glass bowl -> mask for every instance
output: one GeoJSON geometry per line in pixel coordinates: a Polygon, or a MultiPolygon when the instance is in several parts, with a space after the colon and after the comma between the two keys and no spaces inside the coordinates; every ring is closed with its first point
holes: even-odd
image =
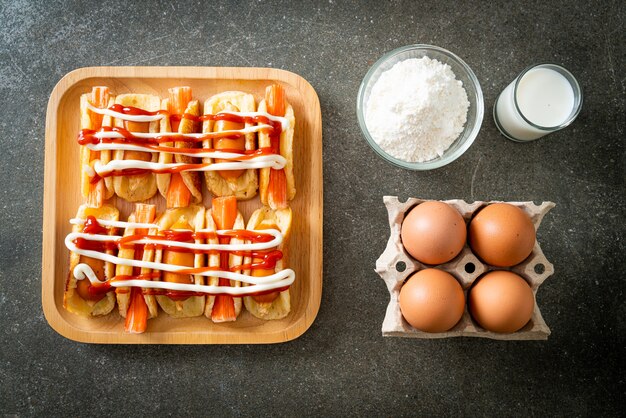
{"type": "Polygon", "coordinates": [[[357,99],[357,115],[360,128],[369,145],[384,159],[397,166],[412,170],[431,170],[447,165],[458,158],[469,148],[476,138],[481,126],[484,114],[484,107],[482,91],[479,83],[475,75],[468,65],[456,55],[442,48],[430,45],[417,44],[402,47],[394,50],[384,55],[369,69],[360,86],[357,99]],[[394,157],[385,152],[374,140],[369,132],[365,122],[365,111],[372,87],[376,82],[382,73],[388,70],[398,62],[411,58],[421,58],[425,56],[450,66],[457,79],[462,82],[467,94],[469,105],[466,124],[463,131],[443,154],[431,160],[423,162],[407,162],[394,157]]]}

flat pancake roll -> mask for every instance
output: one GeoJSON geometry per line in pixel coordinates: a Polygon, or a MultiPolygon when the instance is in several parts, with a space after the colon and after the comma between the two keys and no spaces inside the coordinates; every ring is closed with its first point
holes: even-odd
{"type": "MultiPolygon", "coordinates": [[[[191,205],[185,208],[170,209],[163,213],[157,222],[159,229],[157,235],[162,236],[164,240],[171,241],[171,245],[175,246],[176,242],[187,243],[203,244],[203,238],[194,238],[193,233],[198,232],[204,228],[205,220],[205,207],[197,205],[191,205]]],[[[186,292],[169,291],[164,295],[156,295],[157,302],[166,313],[173,317],[183,318],[202,316],[205,306],[205,295],[190,295],[186,292]]],[[[171,248],[161,248],[156,250],[155,262],[192,268],[202,268],[205,264],[205,255],[201,253],[195,253],[191,250],[171,248]]],[[[202,275],[175,273],[162,270],[160,278],[163,282],[203,285],[205,281],[202,275]]]]}
{"type": "MultiPolygon", "coordinates": [[[[257,277],[269,276],[286,268],[287,261],[285,252],[286,244],[290,234],[292,218],[292,212],[290,208],[274,210],[268,207],[263,207],[254,212],[248,222],[247,229],[257,231],[272,229],[280,231],[283,236],[283,242],[276,248],[263,251],[265,258],[259,257],[246,257],[243,265],[253,267],[243,273],[257,277]],[[271,254],[277,250],[282,252],[282,258],[277,259],[273,267],[271,254]],[[263,266],[264,262],[269,265],[263,266]]],[[[255,317],[266,320],[282,319],[289,314],[291,308],[290,301],[290,290],[286,289],[262,294],[244,297],[244,303],[247,310],[255,317]]]]}
{"type": "MultiPolygon", "coordinates": [[[[130,202],[142,201],[151,198],[157,191],[156,175],[151,172],[147,173],[128,175],[117,175],[113,176],[113,184],[116,195],[130,202]]],[[[145,94],[123,94],[117,96],[115,100],[115,104],[137,108],[150,112],[156,112],[160,110],[161,105],[161,101],[158,96],[145,94]]],[[[126,120],[123,118],[114,118],[114,126],[126,129],[130,132],[140,132],[158,133],[160,126],[160,120],[149,122],[137,122],[126,120]]],[[[121,150],[115,150],[113,154],[113,160],[133,160],[151,162],[157,162],[159,156],[157,152],[152,152],[121,150]]]]}
{"type": "MultiPolygon", "coordinates": [[[[236,198],[233,196],[226,197],[214,198],[212,202],[212,209],[207,211],[207,226],[213,221],[217,230],[241,230],[245,228],[245,224],[242,214],[238,211],[236,198]]],[[[224,294],[220,294],[207,298],[205,310],[205,315],[214,322],[222,322],[235,321],[240,313],[242,308],[242,298],[224,294]]],[[[219,256],[220,270],[241,273],[241,270],[236,268],[242,265],[243,257],[230,251],[220,251],[219,256]]],[[[212,285],[240,287],[242,282],[223,278],[215,280],[212,276],[208,284],[212,285]]],[[[244,244],[243,240],[236,237],[219,236],[219,244],[244,244]]],[[[209,263],[214,262],[209,258],[209,263]]]]}
{"type": "MultiPolygon", "coordinates": [[[[240,200],[250,199],[256,195],[258,184],[257,169],[205,171],[205,177],[208,189],[214,196],[234,196],[240,200]]],[[[241,112],[253,112],[257,109],[254,96],[239,91],[228,91],[213,96],[204,103],[204,114],[215,115],[222,111],[241,112]]],[[[256,135],[253,131],[242,135],[237,134],[216,138],[207,138],[203,143],[203,148],[241,153],[256,150],[256,135]]],[[[203,124],[203,133],[239,130],[246,128],[252,128],[254,124],[250,123],[238,123],[227,120],[206,120],[203,124]]],[[[226,162],[230,160],[203,158],[203,163],[214,163],[226,162]]]]}
{"type": "MultiPolygon", "coordinates": [[[[65,309],[73,313],[84,316],[99,316],[109,314],[115,308],[115,293],[111,291],[104,294],[91,292],[91,281],[86,277],[81,280],[77,280],[74,275],[74,269],[80,264],[85,264],[90,267],[97,278],[101,281],[112,279],[115,274],[115,267],[112,263],[106,262],[100,259],[83,256],[71,251],[70,255],[69,272],[65,289],[63,302],[65,309]]],[[[98,219],[102,220],[117,221],[119,217],[119,211],[114,207],[106,204],[96,209],[85,204],[79,207],[76,215],[76,219],[93,221],[98,219]]],[[[77,233],[115,235],[115,228],[105,228],[89,222],[78,223],[73,226],[72,232],[77,233]]],[[[115,255],[116,251],[105,247],[98,248],[86,247],[106,254],[115,255]]],[[[90,243],[98,244],[98,241],[86,241],[90,243]]]]}
{"type": "MultiPolygon", "coordinates": [[[[147,326],[147,319],[156,317],[158,313],[157,304],[154,296],[141,287],[116,287],[116,294],[119,312],[122,317],[126,318],[124,331],[132,333],[141,333],[145,331],[147,326]]],[[[147,204],[136,204],[135,211],[128,218],[129,225],[125,230],[123,236],[127,239],[138,240],[148,235],[154,236],[157,232],[157,228],[145,228],[141,225],[131,225],[133,224],[152,224],[155,218],[156,206],[147,204]]],[[[117,257],[148,262],[153,261],[155,250],[154,245],[132,244],[120,245],[117,257]]],[[[133,279],[144,280],[151,280],[153,276],[152,270],[145,267],[135,267],[118,264],[116,268],[116,278],[127,280],[133,279]]]]}
{"type": "MultiPolygon", "coordinates": [[[[176,87],[168,90],[169,97],[161,101],[161,109],[167,111],[169,116],[160,120],[160,133],[167,133],[171,132],[181,134],[198,133],[200,129],[200,123],[192,118],[184,118],[185,114],[195,117],[200,116],[200,106],[198,100],[192,100],[191,87],[176,87]]],[[[191,202],[198,203],[202,201],[201,176],[198,171],[182,171],[184,172],[170,174],[166,173],[156,175],[158,189],[162,196],[166,198],[166,204],[168,208],[187,207],[191,202]]],[[[166,164],[177,163],[193,164],[199,163],[200,159],[185,155],[160,152],[158,162],[166,164]]],[[[166,142],[161,145],[181,149],[197,148],[194,141],[177,140],[172,142],[166,142]]]]}
{"type": "Polygon", "coordinates": [[[271,168],[261,168],[259,175],[259,190],[261,202],[273,209],[279,209],[287,207],[289,201],[294,199],[296,191],[293,170],[293,140],[295,125],[295,119],[293,107],[286,100],[284,88],[279,85],[275,84],[267,87],[264,100],[259,103],[258,111],[286,118],[288,123],[286,129],[281,127],[280,132],[276,130],[268,131],[260,131],[258,135],[258,145],[260,149],[271,147],[273,153],[282,155],[286,160],[285,168],[278,170],[271,168]]]}
{"type": "MultiPolygon", "coordinates": [[[[114,191],[112,178],[101,178],[93,183],[90,173],[93,173],[93,167],[97,161],[103,164],[108,163],[111,159],[111,151],[107,150],[97,151],[93,151],[85,146],[80,146],[81,188],[82,196],[87,199],[88,205],[92,207],[101,207],[108,198],[112,197],[114,191]]],[[[101,86],[93,87],[92,92],[81,95],[80,100],[80,129],[97,131],[103,127],[111,127],[113,122],[110,116],[102,115],[91,110],[91,106],[102,109],[110,107],[114,102],[114,97],[111,95],[108,87],[101,86]]]]}

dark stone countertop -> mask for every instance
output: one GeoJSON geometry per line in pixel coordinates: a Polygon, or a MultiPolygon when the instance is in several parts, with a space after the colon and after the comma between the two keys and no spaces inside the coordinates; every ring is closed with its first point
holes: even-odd
{"type": "Polygon", "coordinates": [[[130,1],[121,6],[104,2],[0,2],[0,142],[1,146],[0,263],[0,413],[10,415],[162,414],[245,415],[618,415],[624,398],[625,276],[625,52],[624,3],[616,1],[494,2],[331,2],[232,2],[159,2],[141,7],[130,1]],[[101,65],[271,66],[303,75],[318,92],[322,107],[325,194],[324,235],[324,290],[321,310],[312,327],[301,338],[286,344],[259,346],[105,346],[78,344],[59,336],[46,324],[41,307],[41,241],[45,110],[50,92],[61,76],[78,67],[101,65]],[[553,331],[548,341],[506,342],[465,338],[430,341],[382,338],[380,329],[388,299],[386,288],[373,269],[389,235],[382,195],[413,196],[438,199],[555,201],[558,205],[545,219],[538,236],[544,251],[557,270],[537,294],[544,318],[553,331]],[[435,44],[457,53],[473,68],[484,90],[486,114],[478,139],[463,157],[443,169],[420,173],[395,168],[377,157],[361,137],[355,114],[356,93],[367,68],[386,51],[411,43],[435,44]],[[499,135],[490,114],[496,95],[527,65],[543,61],[560,63],[573,72],[584,88],[585,102],[579,117],[571,127],[531,144],[516,144],[499,135]]]}

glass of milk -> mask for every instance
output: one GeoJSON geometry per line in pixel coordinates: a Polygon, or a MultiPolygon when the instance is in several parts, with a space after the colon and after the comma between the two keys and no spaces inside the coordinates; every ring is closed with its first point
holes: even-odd
{"type": "Polygon", "coordinates": [[[498,97],[494,106],[494,120],[501,133],[509,139],[520,142],[536,140],[550,133],[561,129],[572,123],[579,113],[582,105],[583,98],[581,88],[572,74],[563,67],[553,64],[539,64],[527,68],[514,80],[510,83],[498,97]]]}

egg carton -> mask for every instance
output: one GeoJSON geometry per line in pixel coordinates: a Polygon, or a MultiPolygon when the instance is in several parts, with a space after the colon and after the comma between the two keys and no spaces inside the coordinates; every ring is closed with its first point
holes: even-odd
{"type": "MultiPolygon", "coordinates": [[[[545,257],[537,240],[530,255],[521,263],[509,268],[491,266],[481,261],[472,251],[467,242],[458,256],[449,262],[444,264],[433,266],[421,263],[411,257],[405,250],[402,244],[400,235],[402,223],[406,214],[414,207],[428,199],[409,198],[404,204],[396,196],[385,196],[383,200],[387,208],[391,234],[386,248],[376,263],[376,271],[386,283],[390,296],[390,300],[382,326],[382,336],[422,338],[427,339],[455,337],[461,336],[490,338],[500,340],[546,340],[551,333],[543,318],[536,302],[536,294],[539,287],[546,279],[554,273],[554,267],[545,257]],[[473,282],[486,272],[493,270],[509,270],[523,277],[529,284],[535,298],[534,310],[530,321],[519,331],[507,334],[490,332],[484,329],[473,320],[466,307],[461,319],[450,331],[439,333],[430,333],[417,330],[407,323],[401,313],[399,302],[400,290],[406,279],[418,270],[435,267],[451,274],[458,280],[462,287],[467,301],[467,293],[473,282]]],[[[467,224],[480,208],[492,203],[508,203],[518,207],[528,214],[537,230],[544,216],[556,205],[552,202],[546,202],[536,205],[532,202],[500,202],[496,201],[467,203],[462,200],[445,200],[444,202],[457,209],[467,224]]]]}

